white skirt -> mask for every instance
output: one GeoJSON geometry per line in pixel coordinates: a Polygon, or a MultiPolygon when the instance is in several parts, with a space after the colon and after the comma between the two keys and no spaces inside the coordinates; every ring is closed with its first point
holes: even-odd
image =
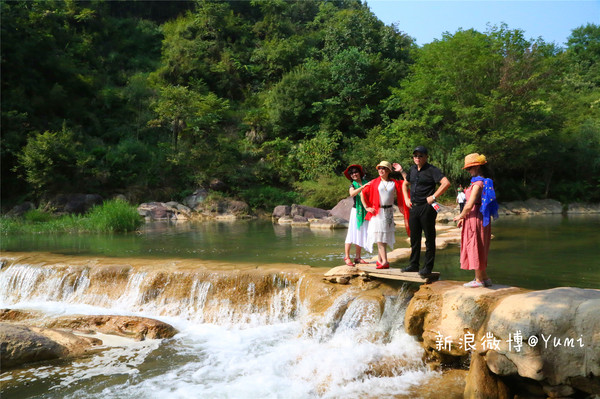
{"type": "Polygon", "coordinates": [[[369,223],[366,219],[362,224],[360,229],[357,228],[357,213],[356,208],[352,207],[351,211],[348,230],[345,242],[347,244],[354,244],[366,249],[370,254],[372,251],[372,245],[369,247],[367,247],[367,234],[369,223]]]}
{"type": "Polygon", "coordinates": [[[393,216],[393,207],[388,208],[380,208],[378,214],[372,217],[369,223],[368,229],[367,244],[368,248],[372,248],[374,244],[380,242],[385,243],[392,249],[395,242],[395,224],[393,216]]]}

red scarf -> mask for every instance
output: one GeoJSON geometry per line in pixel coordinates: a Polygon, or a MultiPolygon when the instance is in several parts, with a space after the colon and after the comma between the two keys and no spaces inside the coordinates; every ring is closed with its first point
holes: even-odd
{"type": "MultiPolygon", "coordinates": [[[[362,193],[367,207],[371,207],[374,208],[374,213],[368,212],[365,218],[366,220],[370,220],[371,218],[379,213],[380,205],[379,191],[378,188],[381,182],[381,176],[372,181],[370,185],[363,189],[362,193]]],[[[389,179],[394,182],[397,196],[398,205],[404,216],[404,222],[407,233],[410,237],[409,220],[409,208],[405,205],[402,189],[403,180],[389,179]]]]}

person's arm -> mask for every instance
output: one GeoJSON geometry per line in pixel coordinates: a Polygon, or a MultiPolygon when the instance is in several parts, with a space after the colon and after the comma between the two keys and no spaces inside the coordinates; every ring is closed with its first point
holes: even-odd
{"type": "Polygon", "coordinates": [[[409,185],[409,183],[406,179],[403,181],[402,188],[402,192],[404,197],[404,201],[406,205],[408,208],[412,208],[412,203],[409,197],[408,189],[409,185]]]}
{"type": "Polygon", "coordinates": [[[365,201],[363,193],[362,192],[358,195],[360,195],[360,199],[362,204],[365,209],[367,209],[367,205],[365,201]]]}
{"type": "Polygon", "coordinates": [[[400,164],[396,163],[393,163],[392,165],[394,169],[395,172],[399,172],[402,176],[404,181],[405,179],[405,182],[407,178],[407,174],[406,173],[400,164]]]}
{"type": "Polygon", "coordinates": [[[469,199],[465,205],[462,212],[454,218],[454,221],[458,221],[457,226],[461,227],[467,214],[471,211],[474,205],[480,196],[481,196],[482,188],[480,185],[475,184],[472,189],[469,199]]]}
{"type": "Polygon", "coordinates": [[[349,189],[349,194],[352,198],[353,197],[362,192],[362,190],[370,184],[370,181],[360,187],[356,189],[354,189],[352,185],[349,189]]]}
{"type": "Polygon", "coordinates": [[[427,201],[430,205],[431,204],[436,201],[436,199],[440,197],[451,185],[450,181],[445,177],[443,177],[440,181],[440,185],[438,188],[432,196],[427,197],[427,201]]]}

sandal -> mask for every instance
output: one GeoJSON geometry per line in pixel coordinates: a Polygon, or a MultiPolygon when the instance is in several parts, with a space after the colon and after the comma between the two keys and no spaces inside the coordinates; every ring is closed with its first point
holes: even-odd
{"type": "Polygon", "coordinates": [[[475,279],[467,283],[463,284],[464,287],[469,288],[477,288],[484,287],[484,285],[483,283],[478,281],[475,279]]]}
{"type": "Polygon", "coordinates": [[[355,258],[354,261],[357,264],[368,264],[368,262],[361,258],[355,258]]]}
{"type": "Polygon", "coordinates": [[[376,269],[389,269],[389,262],[384,263],[386,264],[381,264],[378,260],[376,263],[376,269]]]}
{"type": "Polygon", "coordinates": [[[353,267],[355,266],[351,259],[349,257],[345,257],[344,259],[345,263],[347,266],[351,266],[353,267]]]}

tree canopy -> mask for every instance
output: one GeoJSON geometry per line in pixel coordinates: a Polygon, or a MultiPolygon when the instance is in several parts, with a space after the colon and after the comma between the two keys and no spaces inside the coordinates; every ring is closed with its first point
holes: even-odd
{"type": "Polygon", "coordinates": [[[287,200],[298,183],[338,179],[346,164],[360,162],[369,172],[382,158],[410,165],[411,148],[420,143],[430,147],[431,161],[442,168],[454,184],[463,181],[462,160],[470,151],[487,154],[502,199],[550,197],[566,201],[600,201],[600,26],[591,24],[574,29],[564,49],[542,40],[527,40],[521,30],[502,25],[484,31],[460,30],[419,48],[400,26],[386,26],[359,0],[318,1],[314,0],[199,1],[191,2],[36,0],[25,2],[3,0],[1,6],[2,195],[3,207],[24,199],[40,199],[61,192],[88,191],[103,194],[136,193],[136,200],[174,200],[217,177],[228,184],[230,193],[258,206],[270,206],[275,196],[287,200]]]}

